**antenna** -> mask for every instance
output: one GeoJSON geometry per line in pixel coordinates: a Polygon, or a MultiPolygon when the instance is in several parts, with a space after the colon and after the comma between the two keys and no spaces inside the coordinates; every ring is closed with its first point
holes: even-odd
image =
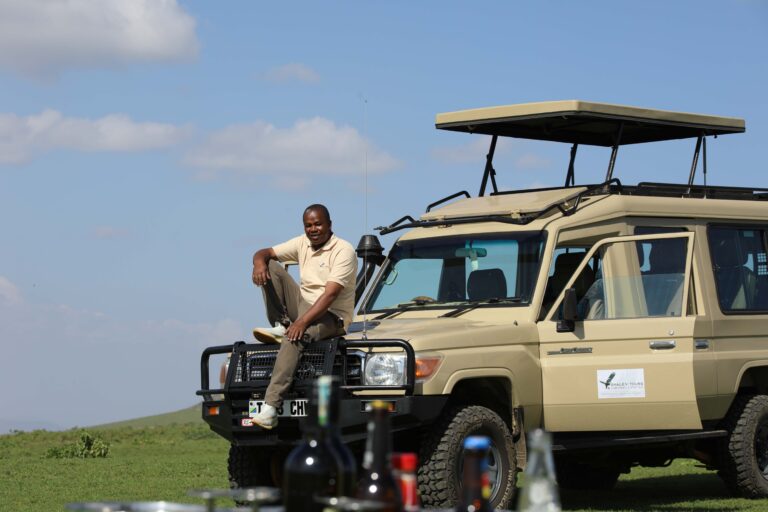
{"type": "MultiPolygon", "coordinates": [[[[367,123],[367,111],[368,99],[360,92],[360,97],[363,102],[363,136],[364,158],[364,164],[363,168],[364,172],[364,222],[363,233],[366,233],[368,224],[368,146],[367,123]]],[[[367,304],[363,308],[363,327],[361,336],[362,340],[367,340],[367,304]]],[[[368,272],[364,270],[367,268],[367,250],[363,257],[363,265],[364,273],[363,278],[364,282],[364,286],[363,290],[367,289],[368,283],[368,272]]]]}

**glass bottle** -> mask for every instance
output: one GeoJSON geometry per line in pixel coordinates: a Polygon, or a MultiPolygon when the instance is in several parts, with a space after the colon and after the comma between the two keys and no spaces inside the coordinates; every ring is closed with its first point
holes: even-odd
{"type": "Polygon", "coordinates": [[[550,433],[540,429],[536,429],[529,434],[527,446],[528,456],[524,483],[521,493],[519,504],[519,510],[525,512],[559,512],[561,508],[552,452],[552,439],[550,433]]]}
{"type": "Polygon", "coordinates": [[[492,512],[489,500],[491,493],[488,469],[488,455],[490,447],[490,438],[483,436],[468,436],[464,442],[461,496],[456,508],[456,512],[492,512]]]}
{"type": "Polygon", "coordinates": [[[326,506],[315,499],[319,497],[339,496],[343,490],[343,467],[340,459],[328,441],[329,417],[330,381],[321,378],[314,383],[312,397],[310,401],[308,415],[304,430],[304,441],[291,451],[285,462],[283,478],[283,497],[286,512],[322,512],[326,506]]]}
{"type": "Polygon", "coordinates": [[[416,472],[418,463],[418,459],[416,453],[394,453],[391,458],[394,476],[399,486],[403,500],[403,507],[406,512],[416,512],[420,510],[420,504],[416,472]]]}
{"type": "Polygon", "coordinates": [[[382,503],[382,512],[403,512],[402,498],[399,487],[393,476],[390,459],[391,453],[391,441],[389,407],[387,403],[378,399],[370,403],[370,417],[367,427],[367,438],[362,473],[357,489],[356,498],[382,503]]]}
{"type": "Polygon", "coordinates": [[[342,472],[343,482],[341,495],[348,496],[354,496],[357,483],[357,461],[352,453],[342,440],[340,433],[339,419],[340,415],[340,396],[339,379],[335,376],[322,376],[318,380],[328,381],[330,390],[328,417],[328,427],[326,435],[329,443],[339,459],[342,465],[342,472]]]}

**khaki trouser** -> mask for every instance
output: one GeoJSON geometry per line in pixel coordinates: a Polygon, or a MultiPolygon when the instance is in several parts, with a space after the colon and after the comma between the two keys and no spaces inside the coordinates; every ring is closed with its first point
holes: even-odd
{"type": "MultiPolygon", "coordinates": [[[[342,321],[334,314],[327,312],[308,326],[302,340],[296,341],[283,340],[276,359],[270,383],[267,389],[265,400],[268,404],[277,407],[281,405],[283,397],[291,385],[300,356],[306,345],[315,341],[345,334],[342,321]]],[[[262,289],[268,318],[271,326],[278,322],[294,321],[306,312],[312,305],[302,298],[299,286],[279,262],[270,261],[269,268],[271,279],[262,289]],[[269,294],[266,288],[272,284],[275,294],[269,294]]]]}

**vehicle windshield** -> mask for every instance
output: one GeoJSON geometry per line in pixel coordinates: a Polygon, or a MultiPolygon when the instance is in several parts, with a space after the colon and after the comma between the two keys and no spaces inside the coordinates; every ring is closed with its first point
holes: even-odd
{"type": "Polygon", "coordinates": [[[454,307],[464,305],[490,304],[527,305],[530,301],[540,267],[541,255],[544,245],[544,236],[540,231],[479,236],[449,237],[398,242],[389,254],[389,261],[363,309],[371,312],[410,308],[454,307]]]}

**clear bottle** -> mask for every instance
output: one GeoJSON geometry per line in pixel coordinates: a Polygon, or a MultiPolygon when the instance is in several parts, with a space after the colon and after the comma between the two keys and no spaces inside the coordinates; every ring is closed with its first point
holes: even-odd
{"type": "Polygon", "coordinates": [[[418,493],[418,488],[416,472],[418,463],[418,459],[416,453],[394,453],[391,458],[393,470],[393,474],[399,486],[403,501],[403,507],[406,512],[416,512],[420,510],[420,501],[418,493]]]}
{"type": "Polygon", "coordinates": [[[529,434],[527,445],[528,457],[523,486],[518,507],[521,512],[559,512],[561,508],[552,452],[552,441],[551,434],[541,429],[536,429],[529,434]]]}
{"type": "Polygon", "coordinates": [[[343,491],[344,486],[343,475],[343,465],[337,453],[328,441],[329,420],[330,381],[321,378],[315,382],[307,420],[304,429],[304,441],[291,451],[285,462],[283,478],[283,497],[286,512],[322,512],[326,506],[315,499],[318,497],[339,496],[343,491]]]}
{"type": "Polygon", "coordinates": [[[339,459],[342,465],[342,477],[343,479],[341,495],[350,497],[354,496],[357,484],[357,461],[352,453],[342,440],[340,433],[339,419],[340,415],[340,396],[339,379],[335,376],[322,376],[318,380],[328,381],[330,390],[328,416],[328,426],[326,436],[329,443],[339,459]]]}
{"type": "Polygon", "coordinates": [[[391,455],[391,435],[390,428],[389,407],[387,403],[376,399],[370,405],[370,417],[367,428],[367,434],[366,449],[363,461],[363,469],[355,498],[382,503],[382,512],[403,512],[402,496],[398,485],[393,476],[390,459],[391,455]]]}
{"type": "Polygon", "coordinates": [[[490,438],[483,436],[469,436],[464,441],[463,464],[461,494],[459,501],[456,507],[456,512],[493,512],[489,502],[491,493],[488,469],[488,455],[490,447],[490,438]]]}

